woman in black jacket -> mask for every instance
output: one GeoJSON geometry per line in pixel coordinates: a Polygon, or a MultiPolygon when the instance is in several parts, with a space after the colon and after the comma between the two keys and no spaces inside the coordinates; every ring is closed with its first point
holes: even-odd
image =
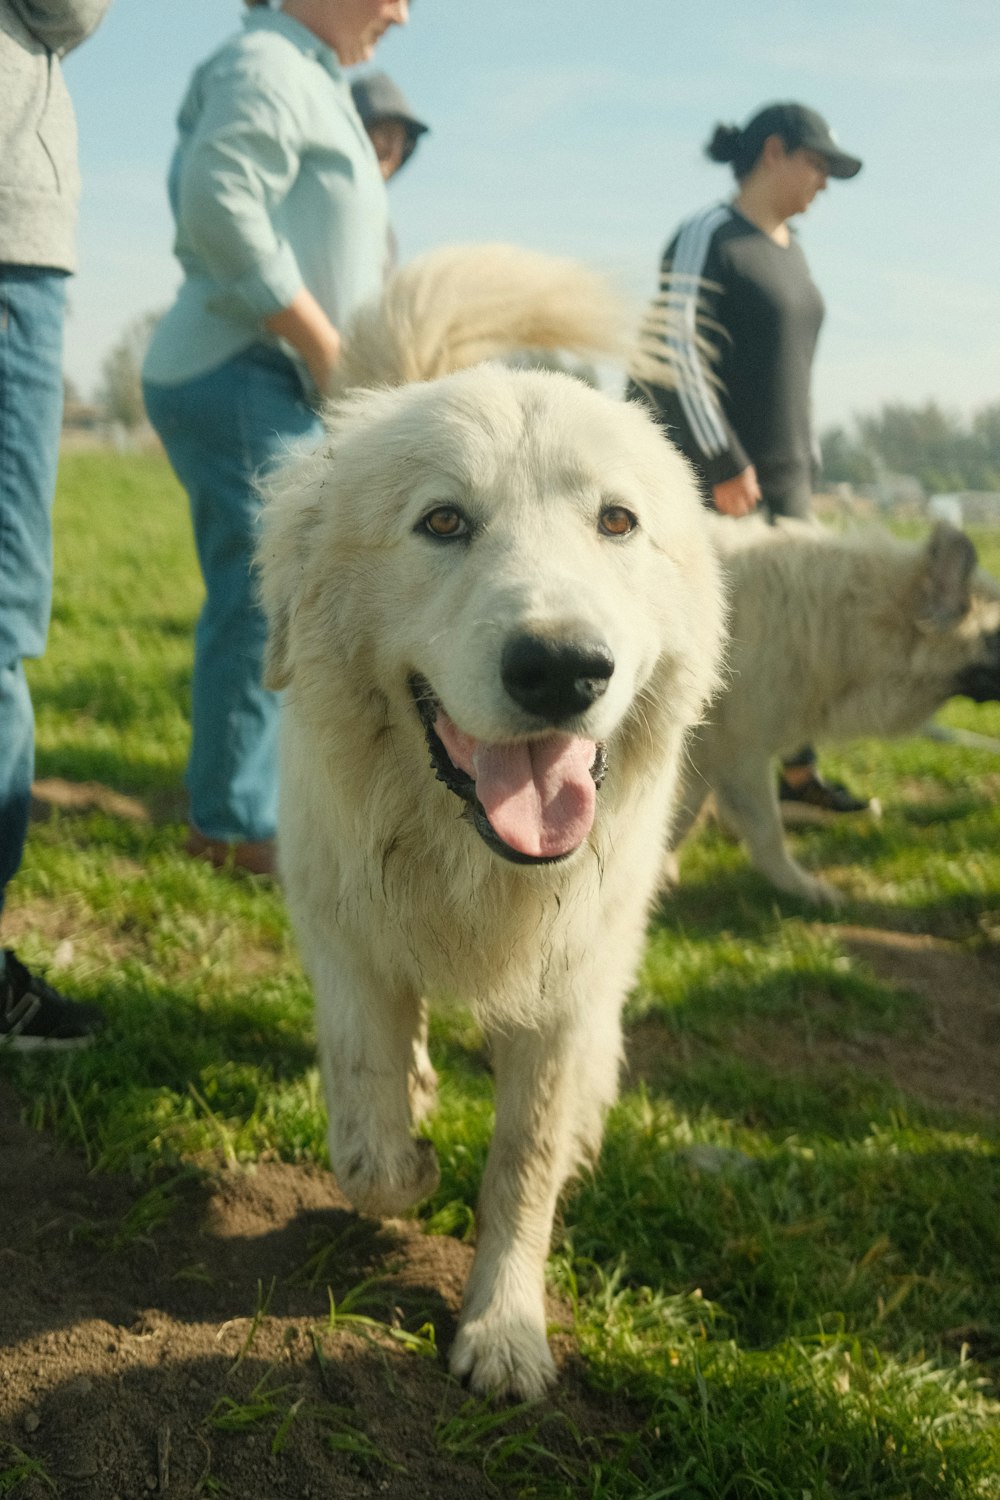
{"type": "MultiPolygon", "coordinates": [[[[789,221],[806,211],[831,178],[849,179],[861,171],[861,161],[841,149],[823,117],[799,103],[776,103],[763,108],[743,126],[718,125],[706,149],[711,159],[731,165],[738,186],[734,199],[701,210],[683,223],[666,248],[651,327],[663,341],[660,353],[670,382],[633,384],[631,394],[643,396],[702,477],[707,499],[719,512],[738,519],[762,505],[769,516],[808,517],[817,456],[811,421],[811,371],[825,307],[789,221]]],[[[864,810],[870,804],[818,775],[813,749],[807,747],[784,764],[780,790],[781,800],[835,813],[864,810]]]]}

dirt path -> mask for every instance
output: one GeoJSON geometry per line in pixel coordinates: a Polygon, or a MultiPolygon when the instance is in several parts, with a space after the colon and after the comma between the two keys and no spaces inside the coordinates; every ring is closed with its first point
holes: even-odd
{"type": "MultiPolygon", "coordinates": [[[[461,1410],[467,1394],[445,1374],[442,1358],[411,1352],[394,1335],[349,1324],[329,1331],[328,1282],[337,1300],[371,1276],[388,1278],[363,1303],[365,1313],[412,1332],[431,1321],[442,1349],[451,1342],[472,1249],[450,1238],[426,1236],[412,1223],[398,1220],[379,1226],[350,1213],[328,1173],[274,1162],[185,1187],[181,1210],[152,1236],[120,1241],[139,1194],[123,1179],[90,1176],[81,1160],[20,1123],[21,1101],[0,1081],[0,1474],[14,1462],[16,1448],[42,1461],[59,1494],[87,1500],[134,1500],[151,1493],[182,1497],[223,1493],[249,1500],[379,1496],[452,1500],[484,1492],[481,1443],[458,1453],[445,1424],[461,1410]],[[257,1426],[229,1431],[219,1421],[239,1422],[236,1406],[270,1398],[281,1412],[295,1409],[285,1444],[271,1452],[281,1415],[264,1416],[257,1426]]],[[[556,1404],[580,1434],[630,1426],[629,1417],[585,1394],[569,1336],[556,1334],[553,1345],[563,1378],[556,1404]]],[[[53,1490],[29,1478],[13,1491],[18,1500],[50,1500],[53,1490]]],[[[545,1441],[556,1450],[569,1427],[551,1418],[545,1441]]],[[[567,1309],[551,1305],[552,1320],[566,1322],[567,1309]]]]}

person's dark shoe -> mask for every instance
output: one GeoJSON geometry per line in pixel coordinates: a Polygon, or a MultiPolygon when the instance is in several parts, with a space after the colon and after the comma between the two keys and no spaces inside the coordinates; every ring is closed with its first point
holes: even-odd
{"type": "Polygon", "coordinates": [[[866,813],[877,816],[880,810],[875,800],[857,797],[842,783],[825,779],[817,770],[811,770],[808,778],[802,781],[791,781],[783,772],[779,778],[779,801],[782,819],[785,823],[826,821],[847,814],[866,813]]]}
{"type": "Polygon", "coordinates": [[[0,956],[0,1053],[5,1049],[21,1052],[35,1050],[56,1051],[87,1047],[104,1024],[103,1015],[95,1006],[67,999],[41,978],[31,973],[8,948],[0,956]]]}
{"type": "Polygon", "coordinates": [[[215,869],[223,870],[230,869],[253,875],[273,877],[276,873],[276,847],[273,839],[230,843],[210,838],[191,825],[184,848],[189,857],[207,862],[215,869]]]}

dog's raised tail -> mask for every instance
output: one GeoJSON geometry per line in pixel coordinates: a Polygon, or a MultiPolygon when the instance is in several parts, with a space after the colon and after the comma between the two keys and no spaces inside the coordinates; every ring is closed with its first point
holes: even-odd
{"type": "Polygon", "coordinates": [[[388,280],[382,300],[360,310],[348,327],[338,380],[339,390],[426,381],[487,360],[522,351],[561,351],[578,356],[622,360],[627,356],[635,324],[631,309],[602,275],[574,261],[503,244],[451,246],[432,251],[396,271],[388,280]]]}

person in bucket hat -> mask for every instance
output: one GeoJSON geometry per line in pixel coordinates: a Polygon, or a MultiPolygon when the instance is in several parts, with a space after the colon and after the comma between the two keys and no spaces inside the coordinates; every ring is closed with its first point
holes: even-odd
{"type": "Polygon", "coordinates": [[[421,136],[430,128],[414,115],[402,91],[386,73],[379,72],[355,80],[350,87],[358,113],[371,139],[385,180],[394,176],[411,157],[421,136]]]}

